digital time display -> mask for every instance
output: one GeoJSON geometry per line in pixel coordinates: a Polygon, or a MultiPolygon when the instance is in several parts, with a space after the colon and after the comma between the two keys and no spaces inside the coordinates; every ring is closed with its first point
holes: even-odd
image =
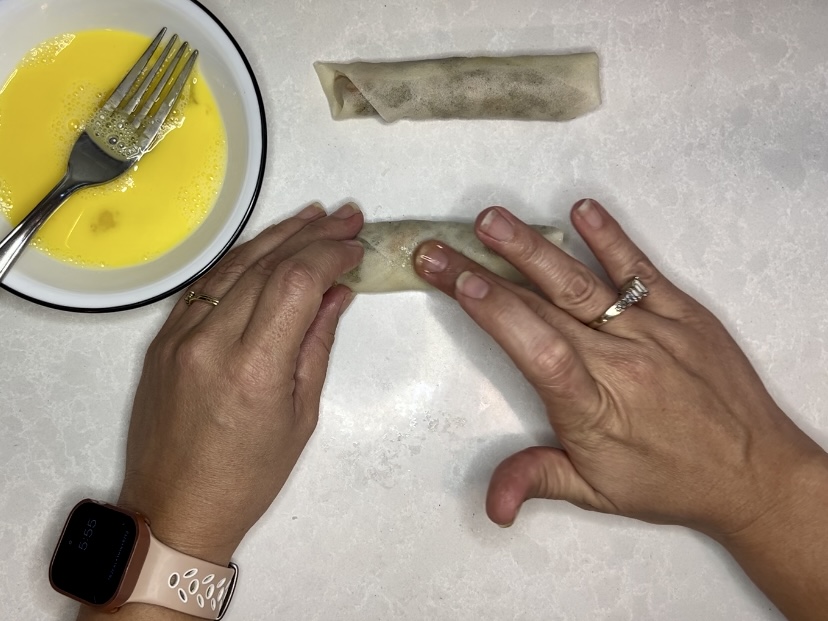
{"type": "Polygon", "coordinates": [[[70,517],[56,551],[50,571],[50,576],[55,587],[93,605],[104,604],[111,600],[117,592],[136,543],[137,526],[132,516],[88,500],[77,506],[70,517]]]}

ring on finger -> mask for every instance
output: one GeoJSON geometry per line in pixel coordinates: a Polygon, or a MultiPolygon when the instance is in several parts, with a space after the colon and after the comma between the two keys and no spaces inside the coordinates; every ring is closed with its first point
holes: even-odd
{"type": "Polygon", "coordinates": [[[649,291],[639,277],[635,276],[623,286],[619,292],[619,299],[600,316],[588,324],[589,327],[597,329],[604,325],[612,319],[618,316],[630,307],[636,304],[648,296],[649,291]]]}
{"type": "Polygon", "coordinates": [[[202,294],[199,294],[194,291],[190,291],[185,297],[184,300],[187,306],[189,306],[195,301],[202,301],[212,305],[213,306],[218,306],[220,300],[214,297],[202,294]]]}

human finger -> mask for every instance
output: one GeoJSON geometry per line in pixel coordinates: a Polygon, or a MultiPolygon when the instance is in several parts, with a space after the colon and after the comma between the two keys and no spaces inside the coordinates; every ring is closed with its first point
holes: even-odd
{"type": "Polygon", "coordinates": [[[499,344],[538,391],[547,404],[550,420],[557,429],[579,428],[584,425],[584,416],[599,409],[601,398],[598,387],[572,343],[555,327],[545,321],[535,313],[515,294],[482,274],[469,271],[461,274],[457,279],[454,296],[462,308],[499,344]]]}
{"type": "Polygon", "coordinates": [[[591,199],[585,199],[575,204],[571,212],[571,219],[575,227],[603,267],[610,279],[620,288],[634,276],[638,276],[651,294],[641,302],[641,307],[667,318],[682,318],[699,306],[695,301],[664,277],[644,253],[629,238],[615,219],[597,202],[591,199]]]}
{"type": "MultiPolygon", "coordinates": [[[[542,237],[539,233],[524,223],[503,207],[493,207],[481,212],[476,223],[476,231],[482,242],[512,264],[542,291],[551,302],[583,323],[588,323],[600,316],[618,299],[618,293],[609,287],[594,273],[582,263],[542,237]]],[[[631,325],[632,316],[628,315],[612,323],[612,334],[624,329],[624,324],[631,325]]]]}
{"type": "Polygon", "coordinates": [[[611,513],[617,512],[611,502],[593,488],[577,471],[564,451],[550,447],[532,447],[524,450],[506,459],[495,470],[491,478],[487,494],[486,507],[487,514],[494,523],[505,527],[510,526],[515,520],[522,505],[527,499],[540,498],[567,501],[582,508],[611,513]]]}
{"type": "Polygon", "coordinates": [[[353,300],[354,295],[346,286],[338,285],[325,292],[317,315],[307,332],[301,345],[294,373],[296,413],[311,429],[315,426],[320,404],[322,391],[327,372],[330,354],[334,343],[335,333],[340,318],[353,300]]]}
{"type": "Polygon", "coordinates": [[[265,254],[257,257],[244,271],[227,293],[222,296],[222,304],[210,312],[210,317],[203,319],[204,329],[221,329],[231,339],[238,337],[246,327],[260,295],[270,276],[281,262],[299,252],[316,241],[325,240],[339,241],[353,238],[359,232],[364,220],[362,213],[355,205],[348,203],[327,217],[316,220],[291,236],[265,254]]]}
{"type": "Polygon", "coordinates": [[[333,241],[320,239],[280,263],[269,277],[254,308],[248,324],[241,335],[241,342],[244,346],[258,349],[277,369],[287,361],[291,366],[295,364],[302,344],[310,327],[319,312],[324,294],[332,287],[339,276],[357,266],[363,257],[364,249],[358,240],[333,241]]]}
{"type": "Polygon", "coordinates": [[[514,294],[539,316],[559,329],[568,336],[575,337],[577,332],[582,326],[575,318],[543,299],[533,291],[495,275],[467,257],[441,242],[430,240],[420,245],[414,252],[414,266],[419,275],[430,284],[450,296],[454,296],[457,278],[464,272],[469,271],[486,274],[486,277],[514,294]]]}
{"type": "MultiPolygon", "coordinates": [[[[292,217],[266,228],[252,239],[230,250],[212,270],[190,286],[188,290],[219,299],[224,296],[250,266],[276,248],[309,224],[324,217],[326,213],[320,204],[315,203],[308,206],[292,217]]],[[[177,331],[191,327],[201,321],[211,309],[208,304],[197,304],[195,308],[190,308],[182,298],[174,307],[162,330],[174,326],[177,331]],[[186,319],[183,324],[179,323],[186,313],[186,319]]]]}

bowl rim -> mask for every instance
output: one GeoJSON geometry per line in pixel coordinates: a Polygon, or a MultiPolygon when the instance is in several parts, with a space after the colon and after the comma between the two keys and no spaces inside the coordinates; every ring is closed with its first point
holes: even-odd
{"type": "Polygon", "coordinates": [[[245,228],[257,203],[263,183],[267,158],[267,123],[264,102],[258,80],[247,57],[236,39],[220,19],[198,0],[189,0],[215,22],[233,44],[251,79],[261,119],[261,152],[258,175],[250,200],[236,230],[231,235],[224,246],[208,264],[186,280],[170,289],[146,299],[128,304],[109,307],[76,307],[45,301],[21,292],[0,281],[1,288],[18,297],[41,306],[68,312],[92,314],[111,313],[144,307],[167,298],[189,286],[207,273],[222,259],[233,246],[245,228]]]}

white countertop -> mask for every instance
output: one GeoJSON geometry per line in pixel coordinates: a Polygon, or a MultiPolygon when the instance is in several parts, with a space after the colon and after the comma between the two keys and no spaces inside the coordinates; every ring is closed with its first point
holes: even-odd
{"type": "MultiPolygon", "coordinates": [[[[822,0],[708,1],[652,0],[368,1],[355,0],[203,0],[239,39],[260,80],[269,116],[270,157],[263,192],[246,236],[316,198],[331,207],[350,197],[360,202],[368,219],[474,217],[485,205],[504,204],[529,221],[561,223],[571,234],[566,212],[575,199],[589,195],[605,203],[665,271],[715,310],[743,345],[782,406],[824,446],[828,446],[828,341],[826,254],[828,214],[828,5],[822,0]],[[333,122],[312,67],[313,60],[389,59],[481,53],[558,52],[595,49],[601,57],[604,104],[598,112],[567,124],[504,122],[333,122]]],[[[717,545],[690,531],[583,512],[563,503],[531,501],[508,531],[490,524],[482,507],[490,471],[507,454],[551,437],[539,401],[504,355],[451,302],[437,294],[409,293],[359,298],[345,316],[334,352],[318,429],[283,493],[237,552],[243,575],[227,619],[329,620],[432,619],[751,621],[782,618],[717,545]]],[[[114,315],[83,316],[40,308],[0,290],[0,559],[0,596],[7,619],[67,619],[75,607],[49,589],[46,570],[58,530],[69,508],[81,497],[117,498],[130,403],[143,353],[172,302],[114,315]]]]}

